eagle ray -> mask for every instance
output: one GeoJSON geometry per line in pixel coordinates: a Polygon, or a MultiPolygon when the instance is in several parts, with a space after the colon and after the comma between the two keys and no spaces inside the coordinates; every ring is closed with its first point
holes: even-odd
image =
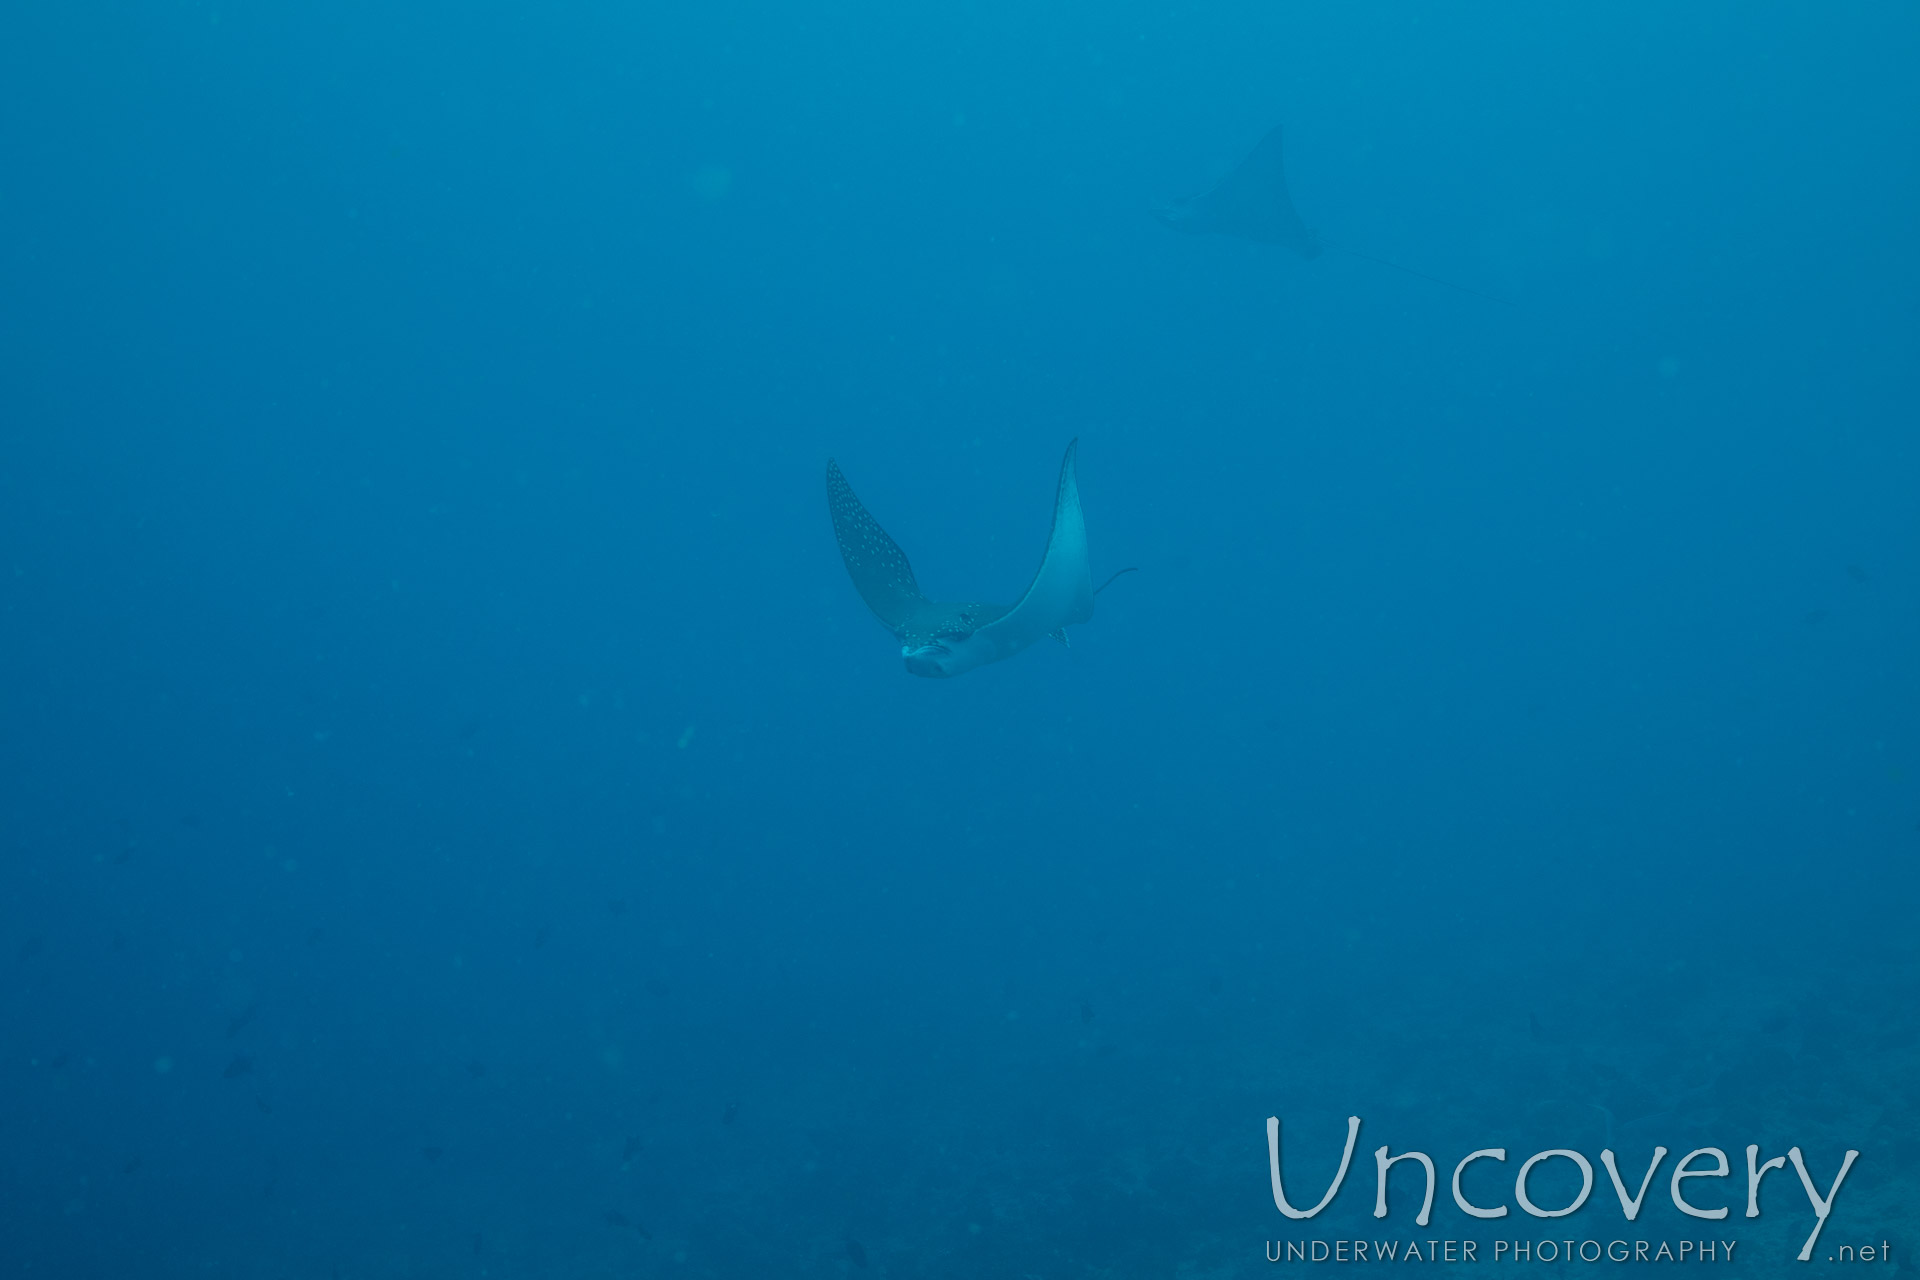
{"type": "Polygon", "coordinates": [[[1013,656],[1048,636],[1066,643],[1065,627],[1085,622],[1093,616],[1094,598],[1118,573],[1095,589],[1091,576],[1084,519],[1075,470],[1077,439],[1069,444],[1061,465],[1049,538],[1041,565],[1023,595],[1011,606],[974,601],[934,602],[922,594],[906,555],[861,503],[835,461],[828,460],[826,479],[829,508],[839,549],[853,585],[874,614],[900,642],[907,672],[926,677],[949,677],[1013,656]]]}

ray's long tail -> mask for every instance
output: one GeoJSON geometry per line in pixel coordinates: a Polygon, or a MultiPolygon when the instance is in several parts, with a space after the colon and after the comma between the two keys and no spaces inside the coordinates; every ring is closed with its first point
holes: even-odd
{"type": "Polygon", "coordinates": [[[1465,285],[1426,273],[1328,240],[1321,236],[1318,242],[1323,248],[1367,261],[1500,305],[1511,307],[1518,305],[1508,299],[1489,294],[1465,285]]]}

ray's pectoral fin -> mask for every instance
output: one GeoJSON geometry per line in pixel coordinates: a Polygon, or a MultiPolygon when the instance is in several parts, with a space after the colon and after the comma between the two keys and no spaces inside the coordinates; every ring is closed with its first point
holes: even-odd
{"type": "Polygon", "coordinates": [[[906,555],[861,503],[835,462],[829,459],[826,476],[830,511],[837,541],[846,569],[863,600],[888,629],[898,634],[928,604],[918,585],[906,555]]]}
{"type": "Polygon", "coordinates": [[[1077,440],[1070,444],[1062,461],[1051,531],[1043,562],[1024,595],[1003,617],[977,630],[971,640],[982,649],[980,662],[998,661],[1056,633],[1064,641],[1064,627],[1091,619],[1095,594],[1089,566],[1087,539],[1075,468],[1077,440]]]}

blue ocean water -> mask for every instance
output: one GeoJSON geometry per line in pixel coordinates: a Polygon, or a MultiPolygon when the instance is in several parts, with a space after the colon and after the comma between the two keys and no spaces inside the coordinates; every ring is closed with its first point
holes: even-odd
{"type": "MultiPolygon", "coordinates": [[[[1014,4],[281,5],[181,2],[9,8],[0,46],[0,1275],[190,1277],[1242,1277],[1272,1271],[1271,1242],[1479,1240],[1478,1266],[1582,1271],[1587,1263],[1492,1257],[1495,1240],[1740,1240],[1732,1268],[1777,1275],[1818,1220],[1792,1166],[1767,1175],[1751,1219],[1743,1154],[1800,1148],[1821,1193],[1856,1149],[1811,1265],[1890,1241],[1894,1275],[1920,1243],[1920,670],[1920,252],[1920,13],[1896,4],[1014,4]],[[1137,564],[1059,646],[946,681],[911,678],[839,563],[821,480],[832,456],[937,598],[1012,601],[1040,559],[1061,450],[1075,437],[1095,576],[1137,564]],[[1152,211],[1212,183],[1282,124],[1294,203],[1329,242],[1493,296],[1494,302],[1356,257],[1169,232],[1152,211]],[[1599,1182],[1575,1216],[1526,1218],[1508,1181],[1530,1153],[1581,1151],[1599,1182]],[[1351,1173],[1319,1218],[1284,1218],[1270,1188],[1270,1115],[1295,1206],[1318,1201],[1360,1116],[1351,1173]],[[1380,1145],[1436,1162],[1433,1220],[1416,1227],[1422,1171],[1395,1165],[1389,1216],[1374,1217],[1380,1145]],[[1726,1220],[1683,1215],[1667,1178],[1692,1149],[1722,1149],[1733,1169],[1684,1193],[1726,1220]],[[1613,1149],[1631,1193],[1657,1145],[1671,1150],[1631,1224],[1597,1161],[1613,1149]],[[1465,1190],[1507,1219],[1468,1217],[1447,1184],[1462,1156],[1494,1147],[1465,1190]]],[[[1581,1178],[1564,1156],[1534,1175],[1540,1205],[1568,1204],[1581,1178]]]]}

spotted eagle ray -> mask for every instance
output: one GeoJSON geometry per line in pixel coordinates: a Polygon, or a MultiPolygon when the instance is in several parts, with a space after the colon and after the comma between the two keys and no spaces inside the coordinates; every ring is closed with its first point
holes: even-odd
{"type": "Polygon", "coordinates": [[[1306,225],[1293,204],[1285,179],[1281,129],[1276,126],[1262,138],[1250,155],[1210,189],[1192,197],[1179,198],[1154,215],[1165,227],[1196,234],[1217,234],[1287,247],[1303,258],[1312,259],[1330,249],[1503,305],[1513,305],[1507,300],[1326,240],[1306,225]]]}
{"type": "Polygon", "coordinates": [[[829,459],[826,475],[828,502],[838,546],[851,579],[865,603],[900,642],[907,672],[924,677],[950,677],[1013,656],[1046,636],[1067,643],[1065,627],[1091,619],[1095,596],[1128,568],[1118,571],[1097,589],[1092,583],[1083,513],[1075,472],[1077,440],[1070,443],[1061,464],[1050,536],[1040,567],[1024,594],[1011,607],[973,601],[952,603],[930,601],[921,592],[906,555],[861,503],[835,462],[829,459]]]}

